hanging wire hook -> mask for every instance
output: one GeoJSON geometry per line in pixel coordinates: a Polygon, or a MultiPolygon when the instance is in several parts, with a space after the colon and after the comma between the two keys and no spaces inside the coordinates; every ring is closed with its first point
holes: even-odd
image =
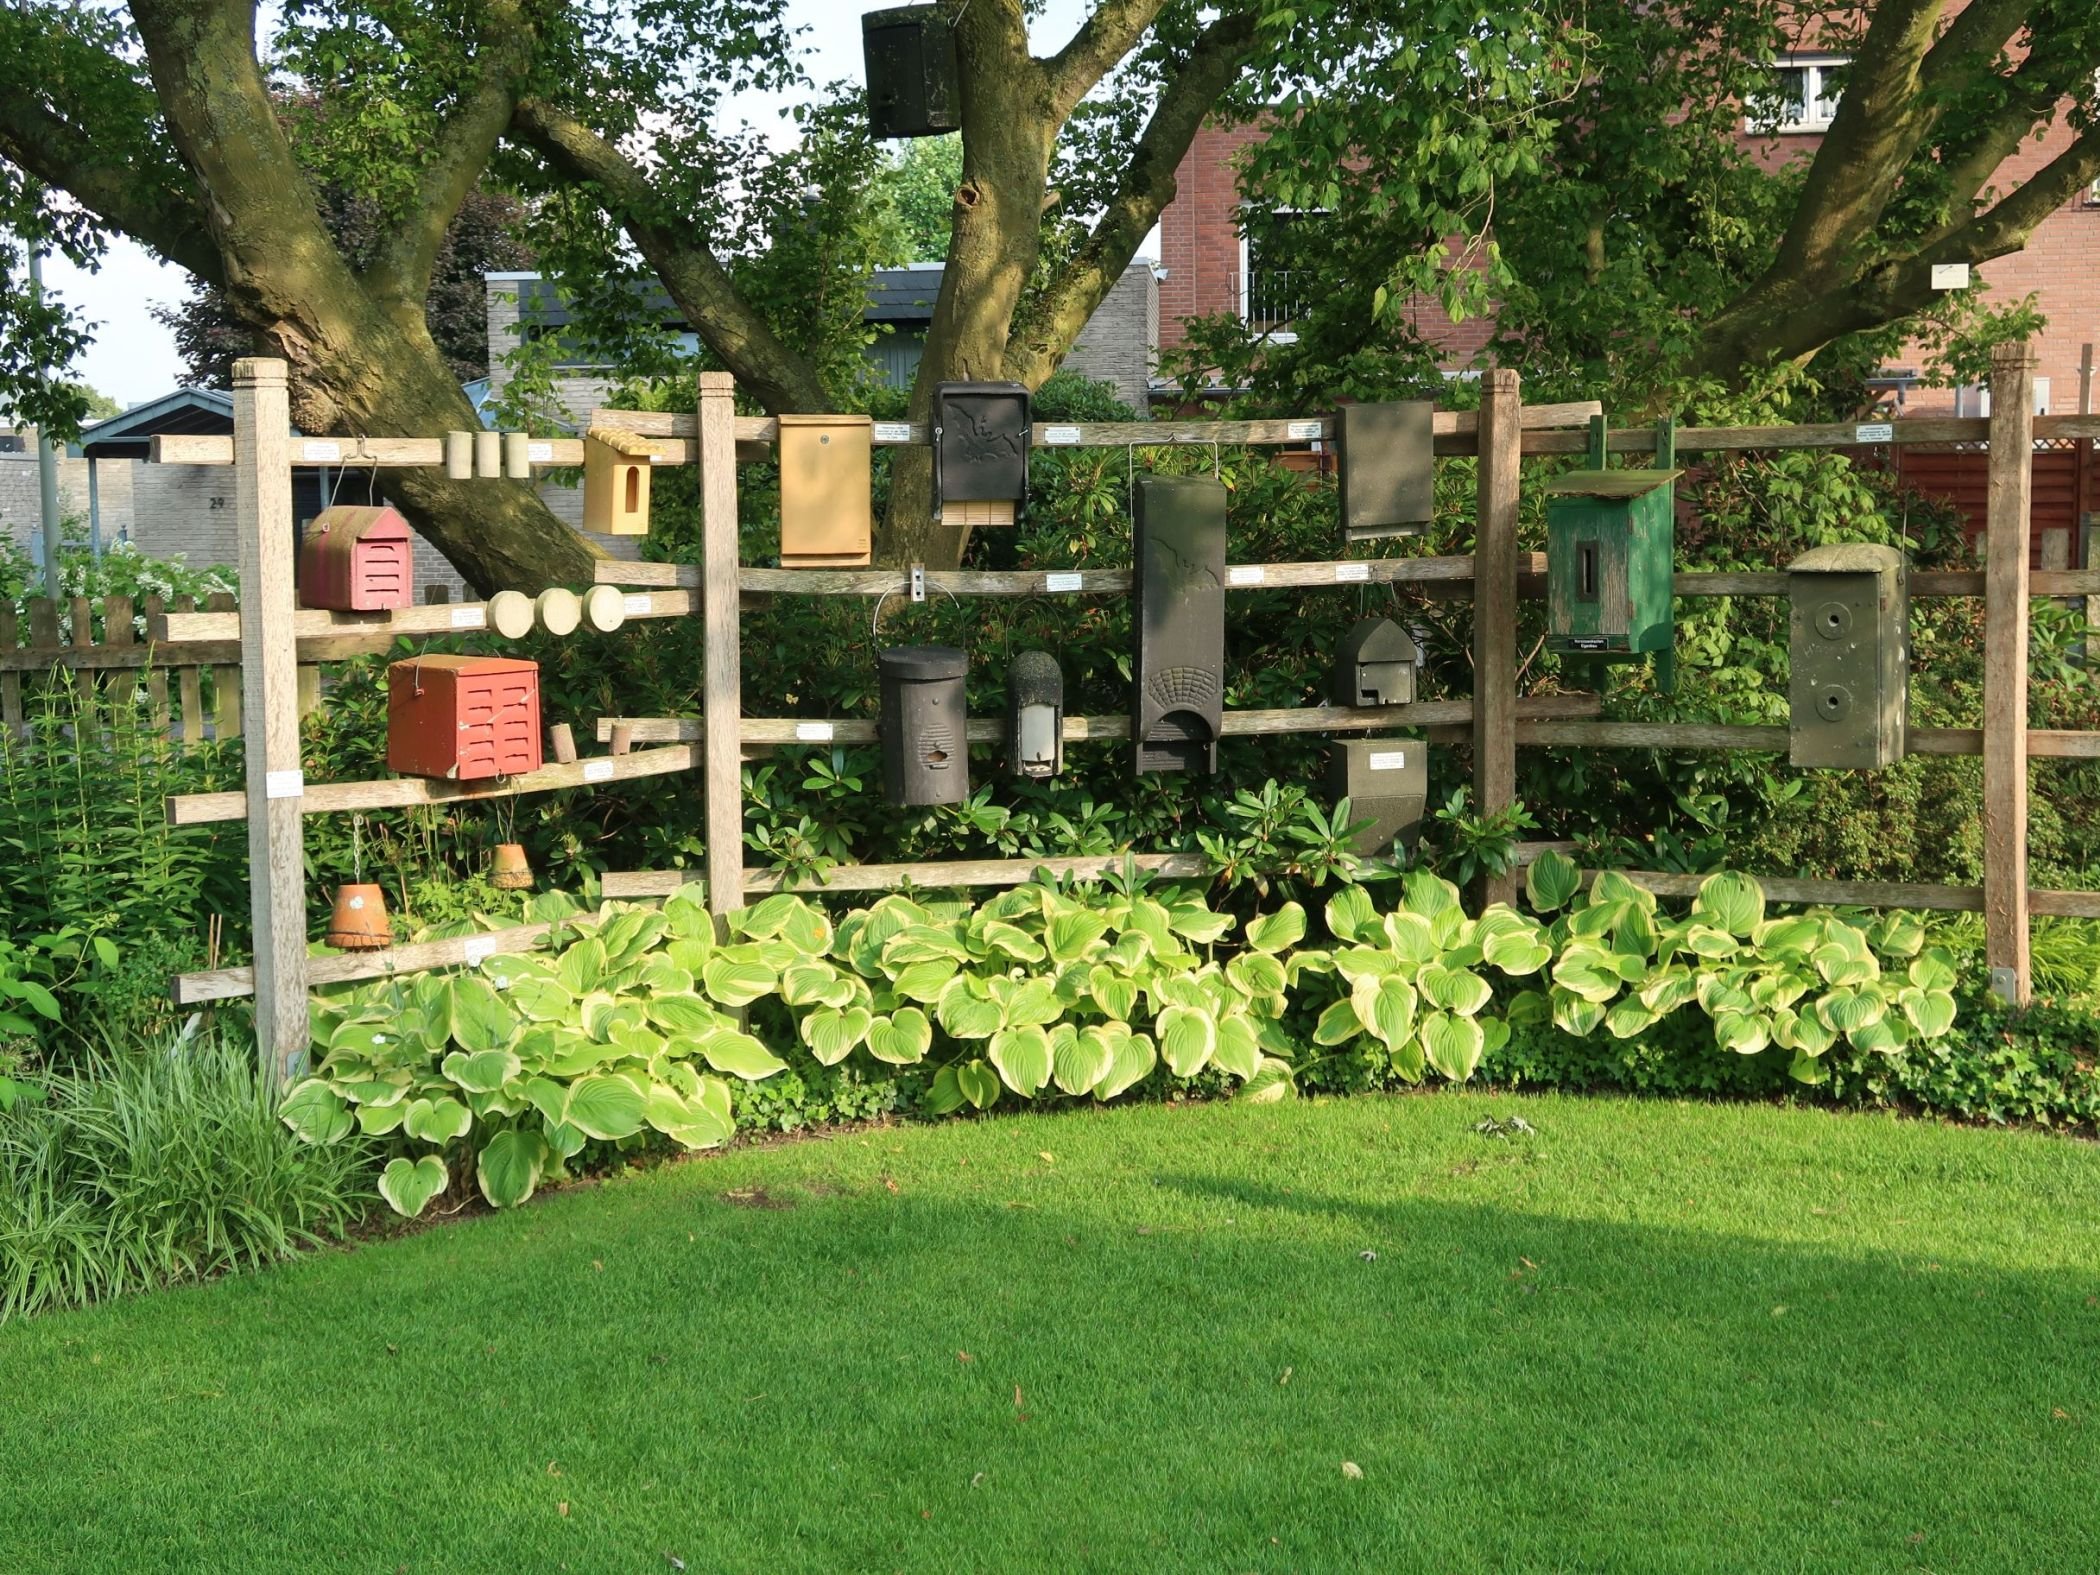
{"type": "MultiPolygon", "coordinates": [[[[879,623],[882,609],[887,600],[894,596],[909,594],[909,582],[904,586],[896,587],[881,593],[876,600],[871,618],[871,640],[879,639],[879,623]]],[[[951,604],[959,608],[960,604],[953,591],[944,586],[935,586],[950,598],[951,604]]]]}

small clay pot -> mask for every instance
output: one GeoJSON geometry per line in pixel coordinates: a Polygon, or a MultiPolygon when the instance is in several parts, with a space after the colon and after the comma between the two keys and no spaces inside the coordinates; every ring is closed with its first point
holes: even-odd
{"type": "Polygon", "coordinates": [[[377,884],[345,884],[336,893],[330,924],[325,938],[328,945],[341,950],[370,950],[390,947],[393,939],[382,890],[377,884]]]}
{"type": "Polygon", "coordinates": [[[513,890],[530,889],[534,883],[534,877],[524,847],[514,842],[495,845],[492,855],[490,879],[492,885],[500,889],[513,890]]]}

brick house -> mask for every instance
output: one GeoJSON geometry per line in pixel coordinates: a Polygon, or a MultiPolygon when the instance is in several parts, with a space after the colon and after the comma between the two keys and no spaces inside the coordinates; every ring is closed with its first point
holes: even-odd
{"type": "MultiPolygon", "coordinates": [[[[1177,168],[1178,193],[1161,217],[1160,347],[1169,350],[1186,342],[1185,323],[1193,317],[1230,312],[1251,325],[1285,333],[1295,298],[1290,282],[1290,215],[1252,212],[1242,200],[1236,165],[1241,153],[1265,134],[1258,125],[1204,126],[1177,168]]],[[[2042,413],[2079,413],[2083,348],[2100,341],[2100,184],[2046,217],[2024,250],[1985,265],[1977,272],[2000,303],[2035,294],[2048,325],[2039,339],[2038,406],[2042,413]]],[[[1827,129],[1842,83],[1843,57],[1805,52],[1781,64],[1781,100],[1754,125],[1745,119],[1743,144],[1771,169],[1813,154],[1827,129]]],[[[1446,371],[1459,372],[1476,366],[1492,327],[1485,319],[1453,325],[1433,302],[1418,299],[1412,306],[1424,337],[1439,347],[1446,371]]],[[[1905,414],[1981,414],[1981,390],[1913,388],[1919,356],[1907,356],[1888,376],[1894,401],[1905,414]]],[[[1999,185],[2024,178],[2062,152],[2076,134],[2060,121],[2041,141],[2030,141],[2000,169],[1999,185]]]]}

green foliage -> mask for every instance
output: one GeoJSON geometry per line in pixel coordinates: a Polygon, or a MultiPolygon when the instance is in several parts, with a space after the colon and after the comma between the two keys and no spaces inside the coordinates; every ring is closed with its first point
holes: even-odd
{"type": "MultiPolygon", "coordinates": [[[[1555,955],[1549,990],[1525,1005],[1526,1015],[1547,1015],[1563,1031],[1583,1037],[1601,1026],[1615,1038],[1634,1038],[1679,1008],[1694,1001],[1711,1020],[1716,1045],[1749,1056],[1773,1045],[1793,1053],[1788,1074],[1804,1083],[1821,1083],[1830,1073],[1822,1058],[1841,1040],[1860,1051],[1890,1052],[1945,1036],[1955,1021],[1955,965],[1948,951],[1924,947],[1925,928],[1911,916],[1889,913],[1865,928],[1825,911],[1768,920],[1757,882],[1728,872],[1707,877],[1683,920],[1660,914],[1653,895],[1608,872],[1569,905],[1547,934],[1555,955]]],[[[1531,898],[1547,912],[1563,906],[1572,864],[1556,853],[1541,856],[1550,869],[1532,879],[1531,898]]]]}
{"type": "Polygon", "coordinates": [[[298,1142],[273,1115],[274,1093],[258,1081],[251,1047],[205,1034],[169,1039],[48,1077],[40,1099],[0,1107],[0,1320],[262,1266],[343,1234],[362,1214],[371,1195],[367,1145],[356,1141],[318,1150],[298,1142]]]}

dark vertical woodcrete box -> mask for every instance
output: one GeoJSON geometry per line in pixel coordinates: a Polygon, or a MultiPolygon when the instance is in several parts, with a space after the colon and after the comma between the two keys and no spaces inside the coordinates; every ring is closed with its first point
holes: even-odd
{"type": "Polygon", "coordinates": [[[1135,675],[1135,768],[1138,775],[1167,771],[1215,771],[1222,725],[1225,622],[1226,490],[1211,478],[1148,476],[1137,480],[1134,511],[1135,675]]]}
{"type": "Polygon", "coordinates": [[[525,774],[542,765],[541,714],[537,663],[522,659],[434,655],[391,663],[389,670],[388,765],[399,773],[450,780],[469,781],[525,774]]]}
{"type": "Polygon", "coordinates": [[[961,130],[959,69],[952,24],[939,5],[923,4],[864,13],[862,22],[870,136],[876,139],[935,136],[961,130]]]}
{"type": "Polygon", "coordinates": [[[307,526],[296,569],[300,605],[309,609],[362,612],[407,608],[413,604],[413,537],[405,519],[394,508],[338,505],[322,510],[307,526]]]}
{"type": "Polygon", "coordinates": [[[1788,564],[1790,600],[1790,764],[1801,768],[1874,769],[1895,763],[1906,755],[1909,660],[1907,560],[1901,549],[1888,545],[1849,543],[1814,548],[1788,564]]]}
{"type": "Polygon", "coordinates": [[[1333,420],[1339,447],[1339,501],[1346,542],[1422,532],[1434,516],[1433,400],[1350,405],[1338,409],[1333,420]]]}

